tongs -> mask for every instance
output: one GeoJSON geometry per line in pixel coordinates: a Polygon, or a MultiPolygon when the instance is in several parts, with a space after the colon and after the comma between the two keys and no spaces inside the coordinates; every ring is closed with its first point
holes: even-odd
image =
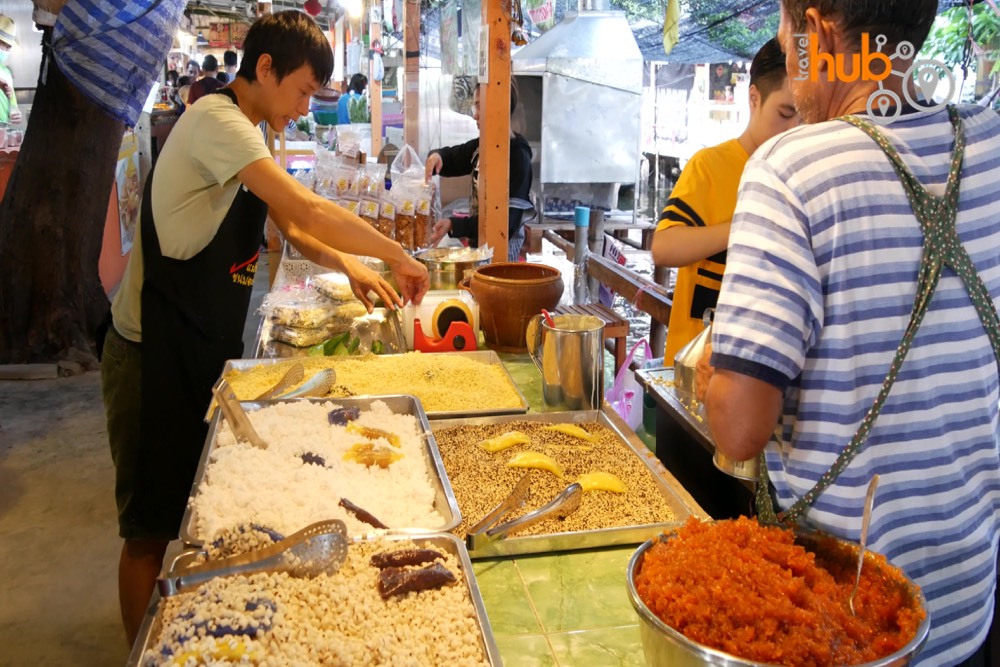
{"type": "Polygon", "coordinates": [[[257,448],[266,449],[267,445],[254,428],[232,389],[226,380],[222,379],[212,388],[213,394],[225,420],[229,423],[231,429],[237,441],[245,441],[257,448]]]}
{"type": "Polygon", "coordinates": [[[340,520],[329,520],[313,524],[271,545],[254,551],[183,568],[177,575],[179,561],[190,554],[183,554],[174,561],[169,574],[158,579],[158,586],[161,596],[170,597],[194,588],[216,577],[255,571],[288,572],[297,577],[312,577],[323,573],[335,574],[346,559],[349,541],[345,524],[340,520]]]}
{"type": "Polygon", "coordinates": [[[564,519],[579,508],[583,494],[583,487],[577,482],[570,484],[545,505],[520,517],[497,525],[493,525],[503,516],[525,504],[530,492],[530,474],[524,474],[509,496],[481,520],[467,530],[466,543],[469,551],[477,551],[506,536],[513,532],[530,526],[549,518],[564,519]]]}

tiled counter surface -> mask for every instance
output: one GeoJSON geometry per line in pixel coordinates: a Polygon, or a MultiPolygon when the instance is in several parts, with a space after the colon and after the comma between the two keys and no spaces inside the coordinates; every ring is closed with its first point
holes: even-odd
{"type": "MultiPolygon", "coordinates": [[[[588,667],[641,666],[645,664],[639,636],[638,619],[629,602],[625,585],[627,563],[638,545],[475,561],[473,567],[505,667],[588,667]]],[[[501,354],[504,364],[528,400],[533,412],[542,411],[540,375],[528,355],[501,354]]],[[[639,437],[649,445],[652,439],[640,430],[639,437]]],[[[606,355],[606,369],[613,368],[610,355],[606,355]]],[[[606,372],[606,390],[614,379],[606,372]]]]}

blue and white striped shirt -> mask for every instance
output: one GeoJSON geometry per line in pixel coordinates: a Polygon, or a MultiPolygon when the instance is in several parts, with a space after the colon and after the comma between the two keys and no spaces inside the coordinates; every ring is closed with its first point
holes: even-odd
{"type": "MultiPolygon", "coordinates": [[[[728,264],[712,334],[715,366],[755,376],[785,390],[780,439],[767,445],[767,465],[783,509],[807,492],[844,449],[874,401],[908,321],[914,297],[923,237],[902,187],[887,157],[869,137],[847,123],[834,121],[794,129],[762,145],[744,171],[728,252],[728,264]]],[[[952,665],[970,656],[985,640],[992,612],[1000,522],[1000,449],[998,445],[998,362],[962,282],[946,267],[928,312],[880,416],[861,452],[807,514],[808,523],[848,539],[859,540],[863,499],[872,474],[882,475],[868,543],[920,584],[931,608],[932,630],[918,663],[927,666],[952,665]]],[[[957,230],[996,304],[1000,292],[1000,117],[988,109],[961,107],[968,143],[963,164],[957,230]]],[[[935,195],[943,195],[955,137],[946,112],[905,115],[883,130],[918,180],[935,195]]]]}

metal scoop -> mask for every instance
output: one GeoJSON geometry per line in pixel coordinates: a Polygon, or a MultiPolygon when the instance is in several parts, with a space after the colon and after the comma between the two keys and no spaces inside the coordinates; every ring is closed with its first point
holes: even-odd
{"type": "Polygon", "coordinates": [[[212,391],[225,419],[228,423],[237,441],[245,441],[255,447],[266,449],[267,445],[253,427],[246,413],[237,399],[234,392],[226,380],[222,379],[213,387],[212,391]]]}
{"type": "MultiPolygon", "coordinates": [[[[575,481],[554,497],[550,502],[536,510],[518,518],[485,530],[481,528],[476,532],[469,532],[466,537],[467,547],[473,551],[477,551],[517,530],[528,527],[549,518],[556,518],[563,519],[571,514],[579,508],[583,494],[583,487],[575,481]]],[[[484,523],[485,519],[473,527],[478,528],[484,523]]]]}
{"type": "Polygon", "coordinates": [[[849,606],[852,616],[856,616],[853,602],[859,587],[860,580],[864,559],[875,493],[879,482],[879,474],[874,474],[869,484],[866,495],[862,521],[862,525],[860,539],[860,545],[855,582],[849,598],[849,606]]]}
{"type": "Polygon", "coordinates": [[[301,363],[296,362],[292,365],[275,385],[270,389],[257,396],[255,400],[266,400],[277,394],[280,394],[303,380],[305,374],[304,367],[301,363]]]}
{"type": "Polygon", "coordinates": [[[338,571],[346,558],[349,543],[345,523],[339,520],[329,520],[313,524],[265,548],[234,556],[187,567],[178,567],[180,559],[175,560],[168,575],[158,579],[158,587],[162,597],[170,597],[194,588],[216,577],[261,571],[288,572],[293,576],[306,578],[324,574],[333,574],[338,571]]]}
{"type": "Polygon", "coordinates": [[[335,370],[331,368],[326,368],[317,373],[296,389],[271,396],[275,399],[283,399],[309,397],[322,397],[328,395],[336,383],[336,375],[335,370]]]}

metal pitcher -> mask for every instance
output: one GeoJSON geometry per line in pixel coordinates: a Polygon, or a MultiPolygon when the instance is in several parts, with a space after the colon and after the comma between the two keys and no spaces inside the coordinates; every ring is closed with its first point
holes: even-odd
{"type": "Polygon", "coordinates": [[[541,315],[536,315],[528,323],[526,341],[530,355],[541,372],[544,404],[551,408],[563,410],[578,410],[601,409],[604,397],[604,354],[603,343],[604,323],[600,318],[588,315],[553,315],[551,326],[541,315]]]}

